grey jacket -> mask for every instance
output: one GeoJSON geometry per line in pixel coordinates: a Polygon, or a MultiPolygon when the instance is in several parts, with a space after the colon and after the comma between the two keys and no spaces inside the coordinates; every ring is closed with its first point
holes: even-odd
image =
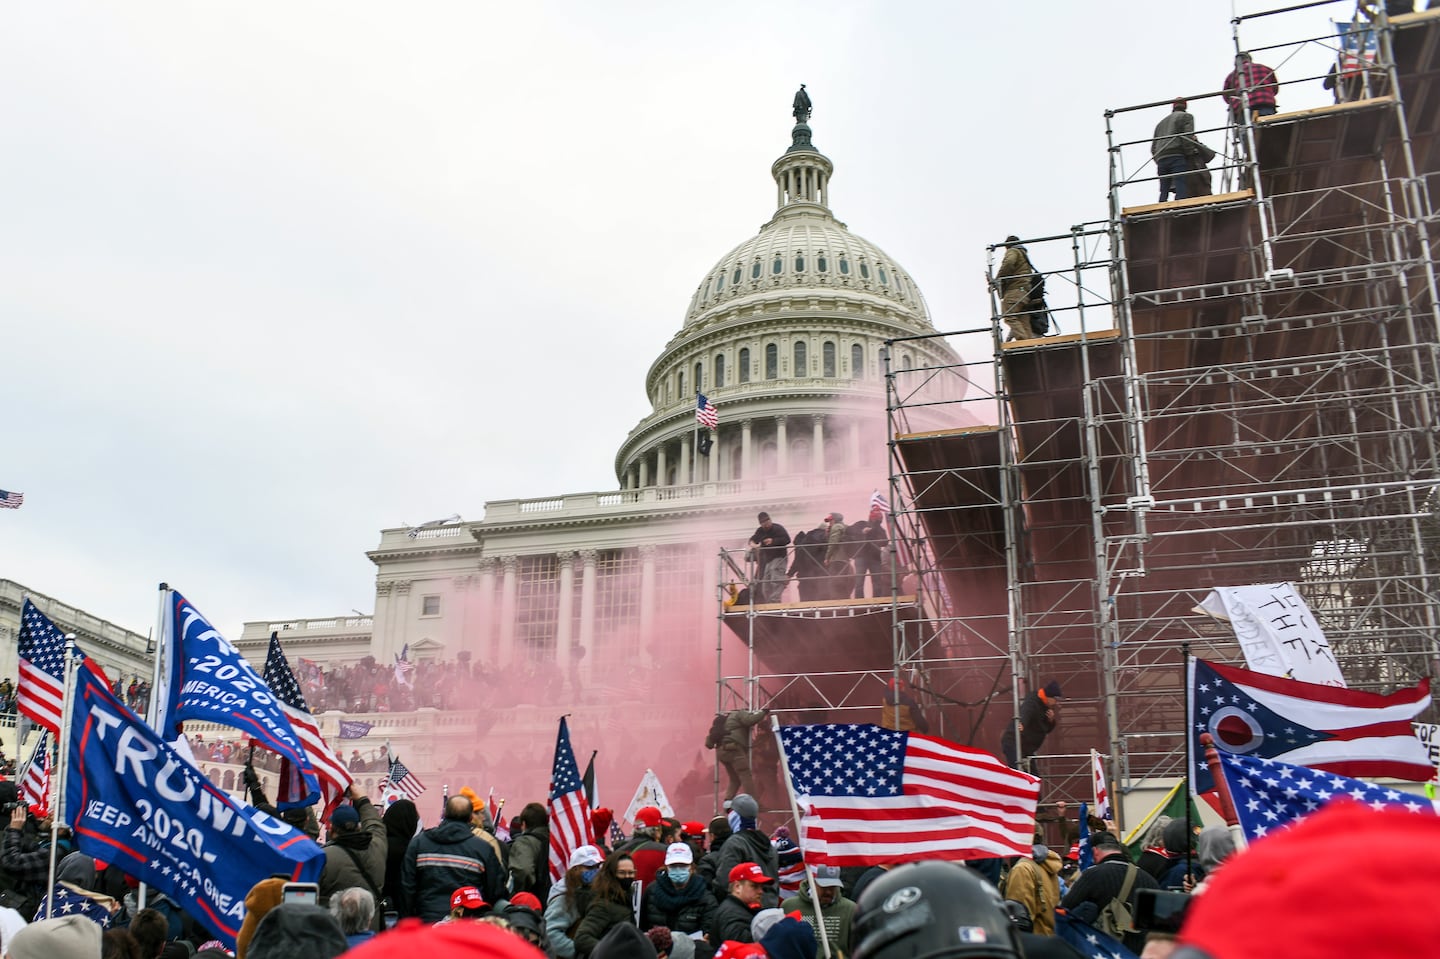
{"type": "Polygon", "coordinates": [[[1174,110],[1157,124],[1154,131],[1151,150],[1152,156],[1156,158],[1174,155],[1186,155],[1198,152],[1198,142],[1193,138],[1194,126],[1193,116],[1184,110],[1174,110]]]}

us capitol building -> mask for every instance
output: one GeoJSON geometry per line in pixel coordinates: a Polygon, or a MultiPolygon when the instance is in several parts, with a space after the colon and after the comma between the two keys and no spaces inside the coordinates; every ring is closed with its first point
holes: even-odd
{"type": "MultiPolygon", "coordinates": [[[[887,487],[886,408],[882,346],[887,339],[936,332],[918,286],[903,266],[835,218],[831,208],[832,161],[812,145],[807,102],[799,96],[790,147],[771,166],[777,209],[757,233],[727,251],[701,278],[678,330],[651,365],[644,386],[653,408],[623,439],[614,461],[619,489],[487,502],[482,520],[384,532],[369,556],[377,568],[374,616],[250,621],[237,645],[259,665],[271,630],[278,630],[288,657],[343,667],[369,655],[387,669],[405,646],[411,662],[454,662],[460,654],[492,678],[494,695],[470,708],[344,715],[376,726],[364,740],[335,740],[341,712],[324,713],[321,728],[343,755],[358,747],[366,756],[386,740],[438,800],[442,784],[494,790],[519,802],[537,798],[547,782],[557,719],[567,711],[579,764],[598,748],[603,803],[622,810],[645,767],[655,768],[672,794],[685,771],[701,778],[709,795],[711,756],[700,747],[716,700],[720,548],[743,546],[763,508],[794,534],[836,509],[853,521],[865,515],[871,491],[887,487]],[[719,428],[708,456],[693,449],[697,390],[719,409],[719,428]]],[[[953,364],[956,358],[940,339],[896,344],[890,361],[896,370],[953,364]]],[[[930,385],[939,399],[959,399],[967,384],[954,380],[930,385]]],[[[732,637],[727,658],[744,650],[732,637]]]]}

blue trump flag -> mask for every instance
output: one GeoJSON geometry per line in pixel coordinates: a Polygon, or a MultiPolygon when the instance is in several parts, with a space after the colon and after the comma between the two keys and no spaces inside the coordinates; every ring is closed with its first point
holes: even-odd
{"type": "Polygon", "coordinates": [[[324,850],[288,825],[256,809],[238,806],[114,696],[99,669],[88,661],[78,667],[71,711],[69,775],[66,790],[66,814],[82,852],[120,867],[126,873],[161,890],[232,949],[244,917],[246,894],[256,882],[280,873],[296,881],[317,882],[324,866],[324,850]]]}
{"type": "Polygon", "coordinates": [[[321,797],[315,771],[292,724],[269,687],[243,656],[178,591],[170,591],[161,687],[155,691],[157,710],[153,718],[156,729],[169,741],[180,735],[179,724],[188,719],[214,722],[240,729],[261,745],[288,759],[304,779],[298,795],[276,806],[281,809],[313,804],[321,797]]]}

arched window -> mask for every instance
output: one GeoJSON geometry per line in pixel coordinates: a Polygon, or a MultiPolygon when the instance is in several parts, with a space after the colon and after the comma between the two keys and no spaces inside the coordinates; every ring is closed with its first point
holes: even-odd
{"type": "Polygon", "coordinates": [[[903,370],[910,370],[914,368],[912,354],[906,353],[902,355],[901,366],[903,370]]]}
{"type": "Polygon", "coordinates": [[[760,261],[758,259],[752,264],[751,275],[751,279],[757,279],[760,277],[762,268],[760,261]]]}
{"type": "Polygon", "coordinates": [[[694,382],[696,391],[703,391],[705,388],[703,381],[703,362],[696,362],[694,368],[694,382]]]}
{"type": "Polygon", "coordinates": [[[864,351],[862,346],[858,344],[854,344],[851,348],[851,374],[852,378],[860,379],[864,377],[864,368],[865,364],[864,351]]]}
{"type": "Polygon", "coordinates": [[[848,260],[844,254],[842,254],[839,259],[839,272],[843,275],[848,275],[850,272],[850,265],[848,260]]]}
{"type": "Polygon", "coordinates": [[[828,378],[835,378],[837,374],[836,367],[837,360],[835,343],[827,341],[822,345],[822,376],[828,378]]]}
{"type": "Polygon", "coordinates": [[[820,272],[827,272],[828,268],[828,262],[826,257],[823,253],[818,255],[817,260],[817,270],[820,272]]]}
{"type": "Polygon", "coordinates": [[[685,373],[682,371],[677,372],[677,380],[678,388],[677,392],[679,397],[683,398],[687,395],[685,379],[685,373]]]}
{"type": "Polygon", "coordinates": [[[868,263],[862,260],[859,265],[859,269],[862,279],[869,279],[870,273],[868,263]]]}
{"type": "Polygon", "coordinates": [[[879,266],[878,270],[879,279],[883,287],[889,285],[889,281],[887,273],[883,266],[879,266]]]}
{"type": "Polygon", "coordinates": [[[766,345],[765,350],[765,379],[775,379],[778,375],[778,348],[776,344],[772,343],[766,345]]]}
{"type": "Polygon", "coordinates": [[[715,355],[714,362],[714,371],[713,386],[718,389],[725,385],[725,358],[723,354],[715,355]]]}
{"type": "Polygon", "coordinates": [[[738,286],[742,278],[742,267],[737,265],[734,270],[732,278],[732,286],[738,286]]]}
{"type": "Polygon", "coordinates": [[[728,447],[725,459],[729,468],[730,478],[734,480],[739,480],[743,478],[742,474],[743,460],[742,445],[737,442],[728,447]]]}
{"type": "Polygon", "coordinates": [[[738,357],[738,381],[742,383],[749,382],[750,378],[750,352],[748,348],[741,348],[738,357]]]}
{"type": "Polygon", "coordinates": [[[794,269],[797,273],[805,271],[805,259],[802,253],[797,253],[794,259],[794,269]]]}
{"type": "Polygon", "coordinates": [[[803,377],[808,376],[806,345],[805,341],[796,341],[793,345],[793,375],[796,377],[803,377]]]}
{"type": "Polygon", "coordinates": [[[717,275],[715,283],[715,291],[716,295],[723,291],[725,283],[725,276],[723,271],[717,275]]]}
{"type": "Polygon", "coordinates": [[[772,262],[772,274],[780,274],[783,269],[783,258],[777,255],[772,262]]]}

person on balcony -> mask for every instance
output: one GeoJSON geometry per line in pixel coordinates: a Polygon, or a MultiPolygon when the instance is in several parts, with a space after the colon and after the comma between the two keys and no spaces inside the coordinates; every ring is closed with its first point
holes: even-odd
{"type": "Polygon", "coordinates": [[[786,572],[787,550],[791,540],[787,530],[778,523],[774,523],[768,513],[761,511],[758,515],[759,526],[749,541],[756,564],[756,590],[760,603],[779,603],[787,581],[786,572]]]}
{"type": "Polygon", "coordinates": [[[1191,196],[1186,178],[1190,168],[1188,157],[1199,152],[1199,145],[1193,135],[1195,129],[1193,116],[1187,112],[1187,102],[1183,97],[1173,100],[1171,112],[1156,125],[1152,138],[1151,151],[1159,178],[1159,202],[1166,202],[1173,192],[1175,200],[1182,200],[1191,196]]]}
{"type": "Polygon", "coordinates": [[[1225,100],[1230,109],[1232,122],[1238,125],[1243,122],[1242,103],[1242,93],[1246,98],[1244,102],[1254,117],[1270,116],[1277,112],[1277,99],[1278,83],[1275,71],[1268,66],[1254,62],[1251,54],[1243,52],[1236,56],[1236,68],[1228,74],[1222,86],[1225,100]]]}

